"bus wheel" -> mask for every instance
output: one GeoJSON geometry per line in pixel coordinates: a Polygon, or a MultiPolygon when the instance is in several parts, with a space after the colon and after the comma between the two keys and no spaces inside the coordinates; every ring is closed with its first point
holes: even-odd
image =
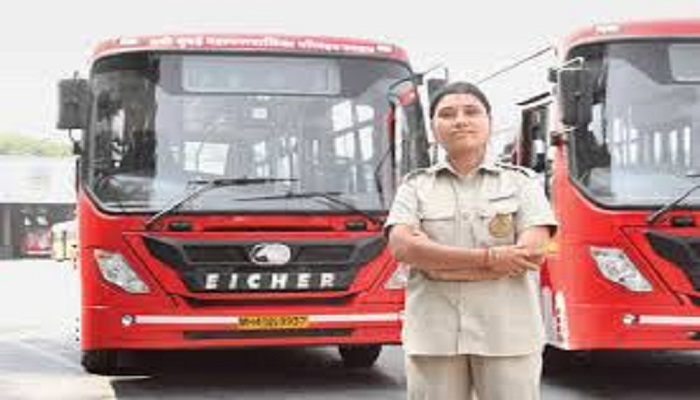
{"type": "Polygon", "coordinates": [[[339,350],[344,366],[350,368],[368,368],[372,366],[379,356],[382,348],[382,345],[340,345],[339,350]]]}
{"type": "Polygon", "coordinates": [[[543,370],[545,374],[552,374],[572,372],[577,369],[592,365],[592,351],[578,350],[564,350],[548,345],[545,348],[543,355],[543,370]]]}
{"type": "Polygon", "coordinates": [[[104,375],[117,375],[119,371],[118,358],[118,354],[116,350],[90,350],[82,352],[81,364],[86,371],[93,374],[104,375]]]}

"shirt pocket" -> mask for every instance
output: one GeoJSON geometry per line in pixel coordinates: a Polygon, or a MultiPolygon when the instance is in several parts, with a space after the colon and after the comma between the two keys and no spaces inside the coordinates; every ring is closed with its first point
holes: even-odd
{"type": "Polygon", "coordinates": [[[455,212],[454,207],[445,205],[441,207],[436,205],[424,209],[420,216],[421,230],[425,233],[432,239],[438,242],[450,245],[456,244],[455,231],[455,212]]]}
{"type": "Polygon", "coordinates": [[[478,209],[474,232],[476,241],[479,247],[499,245],[507,245],[514,244],[516,240],[516,216],[519,206],[515,194],[486,199],[478,209]]]}

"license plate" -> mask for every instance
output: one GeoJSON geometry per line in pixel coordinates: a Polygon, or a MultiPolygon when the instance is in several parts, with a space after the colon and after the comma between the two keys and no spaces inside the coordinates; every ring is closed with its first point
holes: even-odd
{"type": "Polygon", "coordinates": [[[308,316],[242,316],[239,320],[238,328],[245,330],[271,330],[294,329],[299,329],[309,327],[309,320],[308,316]]]}

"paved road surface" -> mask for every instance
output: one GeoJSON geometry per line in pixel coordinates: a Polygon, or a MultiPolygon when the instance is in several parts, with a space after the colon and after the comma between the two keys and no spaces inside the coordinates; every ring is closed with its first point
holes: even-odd
{"type": "MultiPolygon", "coordinates": [[[[403,355],[399,347],[386,348],[375,367],[370,370],[351,371],[343,368],[334,348],[296,349],[254,349],[208,352],[151,352],[132,355],[128,363],[141,368],[136,374],[116,377],[104,377],[85,374],[79,366],[79,350],[75,332],[79,297],[75,271],[66,263],[57,263],[47,260],[24,260],[20,261],[0,261],[0,375],[0,400],[61,399],[71,400],[94,399],[340,399],[404,399],[403,355]]],[[[597,354],[590,362],[572,366],[564,371],[546,374],[543,386],[543,400],[589,400],[610,399],[635,400],[700,399],[700,352],[656,352],[597,354]]]]}

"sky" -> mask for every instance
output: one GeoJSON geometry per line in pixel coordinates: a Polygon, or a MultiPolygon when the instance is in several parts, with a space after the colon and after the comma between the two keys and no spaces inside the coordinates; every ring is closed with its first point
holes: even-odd
{"type": "Polygon", "coordinates": [[[425,2],[386,0],[289,0],[66,0],[54,2],[42,0],[19,0],[0,15],[0,133],[14,133],[41,138],[65,138],[65,133],[55,129],[58,79],[70,78],[75,70],[85,77],[89,58],[95,45],[105,38],[124,35],[192,33],[261,33],[310,34],[367,38],[394,43],[406,49],[415,69],[419,72],[440,64],[450,69],[450,77],[475,81],[552,43],[572,30],[586,25],[636,19],[700,17],[700,0],[530,0],[526,2],[507,0],[430,0],[425,2]]]}

